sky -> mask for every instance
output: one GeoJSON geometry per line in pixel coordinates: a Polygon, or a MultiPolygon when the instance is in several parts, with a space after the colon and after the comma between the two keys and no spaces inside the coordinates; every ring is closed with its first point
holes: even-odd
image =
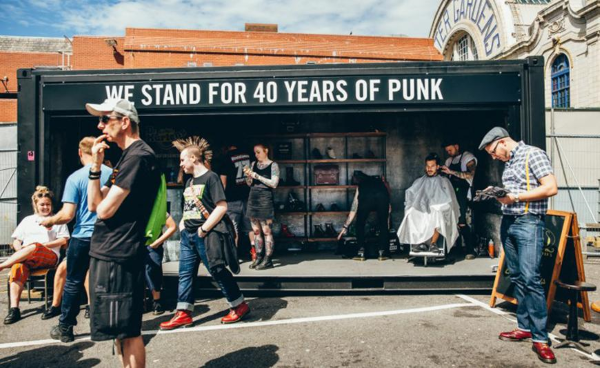
{"type": "Polygon", "coordinates": [[[275,23],[279,25],[279,32],[294,33],[373,35],[381,36],[402,35],[413,37],[428,37],[430,27],[440,0],[155,0],[139,1],[117,0],[0,0],[0,35],[19,36],[58,37],[80,35],[96,35],[123,36],[126,27],[217,30],[244,31],[244,23],[275,23]]]}

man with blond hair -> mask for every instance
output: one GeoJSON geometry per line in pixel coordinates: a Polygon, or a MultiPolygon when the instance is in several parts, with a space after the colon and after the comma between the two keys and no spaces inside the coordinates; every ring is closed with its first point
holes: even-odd
{"type": "MultiPolygon", "coordinates": [[[[42,221],[40,225],[48,227],[55,225],[67,224],[76,217],[76,222],[69,243],[66,261],[67,272],[60,312],[59,324],[52,329],[51,334],[52,338],[65,342],[74,341],[73,326],[77,325],[77,316],[80,310],[80,297],[89,267],[90,260],[89,256],[90,244],[96,218],[96,214],[89,211],[87,200],[88,174],[92,164],[92,147],[94,143],[95,137],[85,137],[80,141],[78,153],[83,167],[71,174],[67,179],[62,200],[64,206],[58,213],[42,221]]],[[[101,171],[102,180],[109,180],[111,169],[102,164],[101,171]]],[[[47,313],[52,314],[55,308],[53,305],[47,313]]]]}

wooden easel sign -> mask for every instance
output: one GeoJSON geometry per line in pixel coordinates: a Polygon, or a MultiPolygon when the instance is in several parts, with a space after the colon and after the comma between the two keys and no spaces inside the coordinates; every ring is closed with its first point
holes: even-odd
{"type": "MultiPolygon", "coordinates": [[[[554,282],[559,279],[564,282],[585,281],[585,276],[577,215],[573,213],[561,211],[549,210],[546,216],[546,225],[540,270],[541,281],[547,298],[547,307],[550,312],[554,299],[567,303],[568,295],[562,290],[558,290],[554,282]]],[[[517,305],[517,301],[514,295],[514,285],[510,279],[510,275],[505,262],[504,251],[499,260],[499,264],[489,305],[494,308],[497,297],[517,305]]],[[[582,292],[580,298],[582,302],[577,305],[583,309],[584,321],[592,321],[587,292],[582,292]]]]}

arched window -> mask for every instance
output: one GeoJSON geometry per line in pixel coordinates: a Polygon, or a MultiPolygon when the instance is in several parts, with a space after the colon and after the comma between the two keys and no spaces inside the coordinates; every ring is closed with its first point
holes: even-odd
{"type": "Polygon", "coordinates": [[[552,64],[551,74],[552,96],[552,107],[562,108],[566,108],[570,107],[570,68],[568,59],[565,54],[561,54],[556,58],[552,64]]]}
{"type": "Polygon", "coordinates": [[[454,44],[452,49],[451,60],[456,61],[461,61],[478,60],[478,55],[476,47],[474,42],[470,35],[465,34],[457,40],[454,44]]]}

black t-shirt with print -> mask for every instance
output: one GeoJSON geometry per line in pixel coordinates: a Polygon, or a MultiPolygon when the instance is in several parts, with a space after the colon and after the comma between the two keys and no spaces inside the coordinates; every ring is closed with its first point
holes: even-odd
{"type": "Polygon", "coordinates": [[[227,177],[227,183],[225,191],[228,201],[246,201],[248,198],[250,188],[246,183],[246,177],[243,171],[243,167],[246,166],[250,167],[250,156],[237,148],[228,152],[223,158],[222,163],[215,169],[219,174],[227,177]]]}
{"type": "Polygon", "coordinates": [[[146,240],[144,234],[160,184],[160,171],[157,166],[157,160],[154,152],[143,140],[137,140],[124,150],[120,159],[113,169],[113,173],[109,179],[104,185],[110,187],[115,185],[123,189],[129,190],[129,193],[112,217],[105,220],[98,219],[95,225],[90,246],[90,256],[107,261],[125,262],[143,254],[144,246],[146,240]]]}
{"type": "Polygon", "coordinates": [[[226,198],[222,183],[218,175],[212,171],[208,171],[202,175],[188,180],[183,194],[184,198],[183,219],[186,230],[190,232],[196,232],[205,222],[205,218],[203,217],[195,203],[194,196],[198,197],[205,208],[210,214],[215,209],[218,202],[227,200],[226,198]]]}

